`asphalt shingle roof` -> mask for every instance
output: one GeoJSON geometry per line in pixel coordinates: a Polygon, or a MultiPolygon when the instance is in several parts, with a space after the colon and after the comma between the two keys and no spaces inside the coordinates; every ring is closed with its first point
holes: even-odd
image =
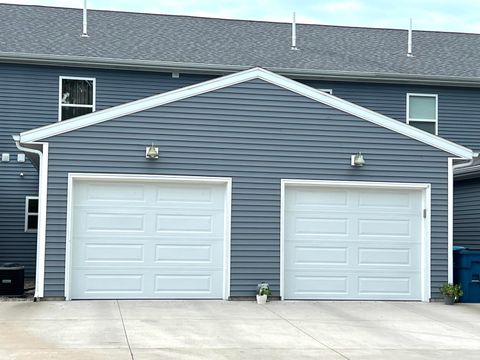
{"type": "Polygon", "coordinates": [[[0,4],[0,59],[21,57],[66,59],[71,58],[88,61],[117,62],[140,64],[144,62],[158,65],[177,64],[179,69],[193,64],[200,68],[239,69],[257,66],[277,71],[305,73],[362,73],[380,76],[459,78],[480,80],[480,35],[476,34],[426,31],[413,31],[413,57],[406,57],[407,39],[407,30],[364,28],[297,24],[297,51],[291,49],[291,24],[267,22],[121,12],[88,10],[88,38],[81,38],[82,22],[82,10],[78,9],[0,4]]]}

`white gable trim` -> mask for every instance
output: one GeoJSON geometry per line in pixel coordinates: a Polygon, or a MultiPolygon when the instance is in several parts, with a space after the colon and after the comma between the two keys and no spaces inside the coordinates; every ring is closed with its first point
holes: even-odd
{"type": "Polygon", "coordinates": [[[245,71],[210,80],[205,82],[131,102],[69,120],[20,133],[21,142],[29,142],[36,141],[96,124],[184,99],[255,79],[260,79],[345,112],[396,132],[462,158],[470,160],[473,156],[473,151],[457,144],[418,129],[393,119],[310,87],[285,77],[260,68],[255,68],[245,71]]]}

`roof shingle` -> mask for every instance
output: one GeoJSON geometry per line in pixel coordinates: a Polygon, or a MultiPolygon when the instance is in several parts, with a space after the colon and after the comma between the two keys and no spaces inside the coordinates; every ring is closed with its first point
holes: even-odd
{"type": "Polygon", "coordinates": [[[199,68],[240,69],[258,66],[276,71],[318,74],[334,73],[361,73],[379,76],[460,78],[479,80],[480,48],[480,34],[421,31],[413,31],[413,57],[407,57],[407,30],[402,30],[297,24],[297,51],[290,49],[291,24],[268,22],[107,11],[88,10],[88,38],[81,38],[82,10],[78,9],[0,4],[0,59],[22,57],[54,59],[71,58],[88,61],[95,60],[114,63],[119,62],[136,64],[147,63],[182,67],[194,64],[199,68]]]}

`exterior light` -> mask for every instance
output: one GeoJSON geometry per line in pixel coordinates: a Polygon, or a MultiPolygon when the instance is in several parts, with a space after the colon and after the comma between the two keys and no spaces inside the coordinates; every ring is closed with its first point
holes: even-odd
{"type": "Polygon", "coordinates": [[[151,146],[147,146],[146,149],[145,153],[147,159],[154,160],[159,158],[159,148],[154,146],[153,142],[151,146]]]}
{"type": "Polygon", "coordinates": [[[365,160],[361,152],[356,153],[358,154],[352,155],[351,156],[351,166],[356,167],[361,167],[365,165],[365,160]]]}

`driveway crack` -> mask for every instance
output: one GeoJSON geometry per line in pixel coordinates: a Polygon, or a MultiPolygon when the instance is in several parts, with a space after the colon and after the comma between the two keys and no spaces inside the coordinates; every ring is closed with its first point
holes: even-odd
{"type": "Polygon", "coordinates": [[[132,360],[135,360],[134,357],[130,344],[127,333],[123,317],[119,303],[119,301],[118,300],[114,300],[116,301],[120,316],[125,337],[127,345],[129,350],[130,356],[132,360]]]}
{"type": "Polygon", "coordinates": [[[289,320],[286,318],[277,313],[272,310],[267,306],[263,307],[280,318],[285,321],[292,326],[316,342],[320,344],[330,350],[334,352],[343,358],[347,360],[351,360],[343,354],[337,350],[320,341],[316,338],[304,330],[297,326],[289,320]]]}

